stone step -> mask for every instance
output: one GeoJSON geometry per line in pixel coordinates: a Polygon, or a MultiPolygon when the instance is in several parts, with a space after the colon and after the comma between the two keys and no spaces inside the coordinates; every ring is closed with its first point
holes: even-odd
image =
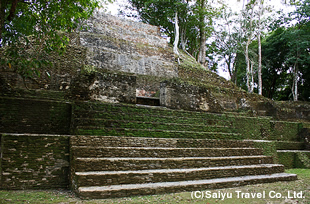
{"type": "Polygon", "coordinates": [[[246,155],[251,156],[258,155],[262,155],[263,153],[262,149],[254,148],[175,148],[153,147],[98,147],[76,146],[71,147],[72,156],[76,158],[79,157],[93,157],[97,158],[108,157],[156,157],[160,158],[179,157],[214,157],[237,156],[242,156],[246,155]]]}
{"type": "Polygon", "coordinates": [[[104,186],[78,187],[78,193],[81,198],[88,199],[101,199],[115,197],[123,197],[137,195],[149,195],[154,194],[173,193],[177,192],[199,190],[206,189],[210,189],[227,188],[260,183],[267,183],[281,181],[292,181],[297,179],[296,174],[276,173],[277,174],[265,175],[261,175],[247,176],[237,177],[221,178],[189,181],[169,182],[150,183],[140,184],[114,185],[104,186]]]}
{"type": "Polygon", "coordinates": [[[88,112],[95,113],[95,111],[98,111],[102,113],[107,112],[111,113],[112,112],[116,113],[131,114],[129,113],[148,115],[168,116],[177,117],[187,117],[192,118],[192,117],[208,119],[222,119],[227,118],[227,115],[223,114],[218,114],[199,111],[173,110],[175,109],[164,108],[150,107],[152,106],[147,107],[138,105],[120,104],[101,103],[91,102],[92,103],[86,102],[76,102],[74,108],[74,113],[78,112],[79,114],[82,112],[86,113],[88,112]]]}
{"type": "Polygon", "coordinates": [[[279,152],[283,152],[286,153],[284,152],[298,153],[310,153],[310,150],[277,150],[278,154],[279,152]]]}
{"type": "Polygon", "coordinates": [[[179,169],[207,167],[226,166],[256,165],[259,164],[273,164],[273,158],[265,156],[233,156],[229,157],[191,157],[183,158],[185,157],[165,158],[126,158],[122,157],[118,158],[75,158],[75,172],[100,171],[123,171],[134,170],[157,169],[174,169],[179,168],[179,169]]]}
{"type": "Polygon", "coordinates": [[[310,168],[310,150],[277,150],[277,152],[278,162],[284,165],[286,169],[297,168],[310,168]]]}
{"type": "Polygon", "coordinates": [[[279,150],[304,150],[305,148],[305,143],[303,142],[287,141],[276,141],[276,149],[279,150]]]}
{"type": "Polygon", "coordinates": [[[105,128],[103,127],[109,128],[118,127],[116,128],[138,129],[152,129],[161,130],[182,131],[186,131],[207,132],[216,132],[235,133],[238,131],[237,130],[233,128],[228,126],[212,125],[190,124],[180,123],[173,123],[151,122],[140,121],[126,120],[113,120],[98,118],[93,119],[91,118],[79,118],[75,120],[75,125],[79,128],[85,126],[90,126],[97,127],[105,128]]]}
{"type": "Polygon", "coordinates": [[[189,180],[198,180],[202,178],[209,179],[228,177],[244,176],[253,175],[262,175],[267,174],[280,173],[284,171],[284,166],[276,164],[264,164],[260,165],[234,166],[212,167],[199,168],[181,169],[165,169],[143,170],[121,171],[103,171],[81,172],[74,172],[77,177],[75,180],[76,184],[80,187],[93,186],[115,185],[134,184],[150,183],[165,182],[171,182],[189,180]]]}
{"type": "Polygon", "coordinates": [[[250,113],[248,112],[243,112],[245,111],[241,112],[234,110],[227,111],[229,110],[225,110],[224,112],[223,110],[223,114],[229,115],[240,116],[250,116],[250,113]]]}
{"type": "Polygon", "coordinates": [[[76,122],[77,120],[77,125],[79,125],[79,122],[88,119],[98,119],[115,120],[134,121],[149,122],[168,123],[185,124],[208,125],[218,125],[231,127],[233,124],[231,118],[216,115],[212,116],[208,115],[205,117],[198,117],[187,115],[174,116],[168,115],[160,115],[156,113],[144,114],[141,112],[112,112],[93,110],[87,110],[81,111],[75,111],[74,116],[76,122]]]}
{"type": "Polygon", "coordinates": [[[241,134],[237,133],[233,133],[211,132],[206,132],[184,131],[177,131],[149,129],[140,129],[118,128],[104,128],[93,126],[81,126],[76,128],[75,133],[77,135],[92,135],[111,136],[109,135],[118,136],[134,136],[139,137],[174,138],[182,138],[205,139],[226,139],[235,140],[246,139],[241,134]]]}
{"type": "Polygon", "coordinates": [[[173,138],[161,138],[139,137],[131,137],[109,136],[89,136],[78,135],[70,137],[70,144],[73,146],[90,146],[94,147],[96,146],[119,147],[159,147],[182,148],[231,148],[254,147],[253,141],[233,140],[225,140],[203,139],[195,139],[173,138]]]}

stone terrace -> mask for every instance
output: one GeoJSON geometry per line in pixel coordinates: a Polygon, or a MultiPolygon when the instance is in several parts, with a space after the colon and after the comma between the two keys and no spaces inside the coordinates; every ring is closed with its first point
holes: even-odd
{"type": "MultiPolygon", "coordinates": [[[[251,123],[254,118],[221,114],[214,114],[202,112],[179,111],[162,108],[140,106],[91,103],[85,102],[75,104],[73,111],[74,120],[73,127],[75,135],[70,138],[71,154],[71,176],[73,183],[73,190],[83,198],[102,198],[186,191],[198,189],[230,187],[250,184],[280,181],[287,181],[296,179],[296,175],[284,174],[284,165],[274,164],[274,158],[264,155],[262,149],[256,147],[258,142],[251,140],[243,140],[251,138],[250,134],[246,135],[241,133],[248,130],[244,122],[241,126],[240,121],[251,123]],[[240,132],[241,128],[246,129],[240,132]]],[[[266,118],[255,118],[258,126],[266,125],[266,118]]],[[[260,132],[251,137],[256,138],[262,137],[260,132]]]]}
{"type": "Polygon", "coordinates": [[[197,189],[205,189],[229,187],[258,183],[295,180],[297,175],[285,174],[283,165],[277,163],[277,150],[304,150],[304,143],[300,142],[299,135],[301,123],[277,121],[267,117],[250,117],[242,115],[226,113],[213,113],[167,109],[169,108],[124,104],[115,104],[95,102],[63,102],[59,101],[1,97],[1,141],[1,180],[0,189],[31,189],[70,188],[83,198],[102,198],[186,191],[197,189]]]}

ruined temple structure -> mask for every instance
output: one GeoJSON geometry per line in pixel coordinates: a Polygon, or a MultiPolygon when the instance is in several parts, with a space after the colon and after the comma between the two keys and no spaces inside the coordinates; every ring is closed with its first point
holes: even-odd
{"type": "Polygon", "coordinates": [[[0,66],[0,189],[70,189],[82,198],[105,198],[222,188],[261,183],[297,180],[296,175],[284,173],[284,168],[309,168],[310,150],[309,152],[310,104],[302,102],[276,102],[255,94],[250,94],[221,77],[199,65],[194,58],[180,51],[180,56],[175,56],[167,42],[161,35],[157,27],[127,20],[99,13],[87,21],[87,29],[82,27],[80,32],[70,35],[71,42],[64,56],[51,55],[47,58],[53,62],[53,66],[41,67],[41,76],[24,82],[17,74],[8,72],[0,66]]]}

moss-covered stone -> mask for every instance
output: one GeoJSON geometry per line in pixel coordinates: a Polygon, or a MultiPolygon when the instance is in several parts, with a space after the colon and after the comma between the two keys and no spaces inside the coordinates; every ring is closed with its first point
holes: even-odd
{"type": "Polygon", "coordinates": [[[276,143],[273,141],[260,140],[256,140],[255,142],[254,140],[254,146],[257,148],[259,148],[263,150],[264,155],[268,156],[272,156],[274,161],[274,163],[278,163],[277,151],[276,147],[276,143]]]}
{"type": "Polygon", "coordinates": [[[279,152],[278,150],[277,154],[279,163],[283,164],[284,165],[286,169],[290,169],[295,167],[295,153],[293,152],[279,152]]]}
{"type": "Polygon", "coordinates": [[[38,133],[61,134],[69,134],[70,130],[71,116],[71,104],[67,102],[40,100],[17,98],[0,97],[0,115],[1,121],[0,128],[0,132],[4,132],[8,133],[12,132],[17,133],[38,133]]]}
{"type": "Polygon", "coordinates": [[[276,140],[295,141],[299,141],[300,139],[299,134],[302,128],[302,124],[297,122],[293,122],[277,121],[272,121],[271,124],[271,129],[272,133],[271,135],[271,139],[276,140]]]}
{"type": "Polygon", "coordinates": [[[2,157],[1,162],[1,175],[0,189],[45,189],[68,188],[69,184],[69,176],[68,178],[69,170],[69,136],[49,135],[14,134],[1,134],[1,153],[2,157]]]}
{"type": "MultiPolygon", "coordinates": [[[[151,108],[139,107],[131,105],[117,104],[89,103],[75,103],[73,112],[76,118],[74,127],[81,126],[89,126],[106,127],[111,128],[111,125],[104,125],[104,120],[113,121],[126,121],[127,126],[120,125],[115,125],[115,127],[119,127],[133,129],[143,129],[147,128],[152,129],[158,129],[156,128],[150,128],[152,123],[172,124],[170,123],[180,124],[180,128],[184,124],[186,130],[186,127],[190,128],[190,125],[223,126],[234,130],[230,132],[236,132],[241,134],[243,138],[259,140],[273,140],[286,141],[293,140],[298,141],[298,134],[300,127],[300,123],[284,122],[273,122],[270,117],[256,117],[240,116],[237,114],[224,113],[226,114],[212,114],[207,112],[197,111],[192,111],[176,110],[161,108],[151,108]],[[139,123],[133,126],[128,126],[128,121],[139,121],[139,123]],[[280,131],[285,136],[278,135],[280,131]],[[111,112],[114,114],[109,114],[111,112]],[[144,127],[146,125],[149,127],[144,127]]],[[[167,129],[167,127],[162,129],[167,129]]]]}
{"type": "Polygon", "coordinates": [[[284,165],[286,169],[295,168],[310,168],[310,152],[308,151],[289,150],[280,150],[278,151],[277,152],[278,158],[280,163],[284,165]]]}
{"type": "Polygon", "coordinates": [[[305,149],[305,145],[304,142],[300,142],[288,141],[275,141],[276,145],[276,149],[279,150],[303,150],[305,149]]]}
{"type": "Polygon", "coordinates": [[[121,102],[126,103],[135,103],[136,99],[136,77],[134,76],[116,74],[114,73],[104,72],[98,73],[94,72],[89,74],[82,74],[73,81],[72,85],[72,89],[71,91],[73,99],[84,100],[94,100],[113,103],[117,103],[121,102]]]}

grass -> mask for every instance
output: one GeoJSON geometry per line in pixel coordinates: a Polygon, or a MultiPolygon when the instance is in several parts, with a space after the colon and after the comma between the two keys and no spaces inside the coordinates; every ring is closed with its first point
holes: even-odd
{"type": "MultiPolygon", "coordinates": [[[[272,204],[301,203],[310,204],[310,169],[290,169],[285,171],[288,173],[294,173],[298,175],[299,180],[291,182],[280,182],[264,184],[260,184],[226,189],[219,189],[210,191],[211,194],[218,195],[218,192],[223,193],[231,194],[233,198],[227,198],[223,200],[218,198],[192,198],[191,192],[186,192],[169,194],[146,196],[141,196],[122,198],[98,200],[81,200],[68,191],[45,191],[41,190],[35,191],[30,190],[16,191],[0,191],[0,203],[12,203],[16,204],[27,203],[36,204],[36,203],[81,204],[101,204],[120,203],[133,204],[156,203],[183,203],[220,204],[230,203],[235,204],[245,203],[258,204],[265,204],[267,203],[272,204]],[[245,195],[249,195],[245,193],[261,193],[265,192],[265,198],[237,198],[237,191],[241,191],[245,195]],[[276,193],[280,193],[284,196],[287,196],[288,192],[293,196],[294,191],[298,193],[302,192],[303,196],[302,198],[269,198],[270,191],[272,196],[276,193]]],[[[196,195],[199,196],[200,192],[196,195]]],[[[206,193],[206,190],[202,191],[206,193]]]]}

